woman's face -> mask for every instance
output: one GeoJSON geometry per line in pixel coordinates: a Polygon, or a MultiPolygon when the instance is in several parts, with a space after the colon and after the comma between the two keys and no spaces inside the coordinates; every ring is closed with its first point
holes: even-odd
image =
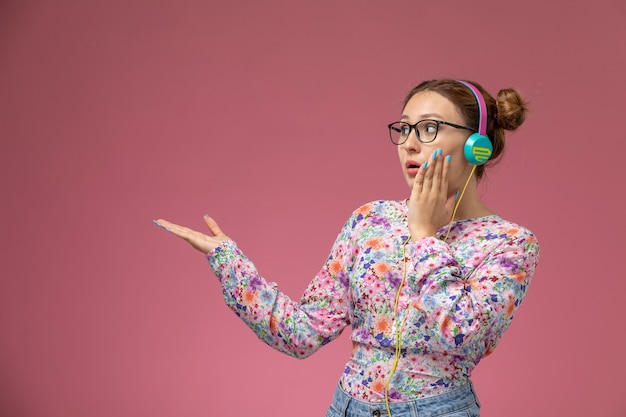
{"type": "MultiPolygon", "coordinates": [[[[404,175],[409,187],[413,186],[414,180],[420,166],[427,161],[432,165],[432,155],[435,150],[441,149],[443,157],[451,155],[451,163],[449,175],[448,195],[452,195],[462,187],[471,171],[471,164],[465,159],[463,150],[465,141],[471,133],[470,131],[456,128],[443,124],[439,124],[438,131],[435,140],[429,143],[421,143],[417,138],[413,129],[405,142],[398,146],[399,158],[404,175]]],[[[431,119],[444,121],[464,126],[467,124],[458,113],[454,104],[449,100],[440,94],[432,91],[422,91],[414,95],[407,103],[403,111],[401,121],[413,124],[425,119],[431,119]]]]}

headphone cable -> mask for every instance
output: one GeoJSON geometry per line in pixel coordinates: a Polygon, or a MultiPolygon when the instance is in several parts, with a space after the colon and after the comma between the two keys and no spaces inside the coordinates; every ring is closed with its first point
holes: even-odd
{"type": "MultiPolygon", "coordinates": [[[[391,380],[397,368],[401,352],[401,346],[402,338],[401,334],[408,317],[407,313],[399,326],[396,326],[396,338],[395,356],[394,361],[385,385],[385,403],[388,416],[392,417],[389,400],[389,389],[391,380]]],[[[394,307],[394,323],[397,323],[397,317],[400,294],[406,279],[406,245],[411,239],[410,235],[403,243],[402,248],[403,272],[402,278],[395,298],[394,307]]],[[[448,227],[446,234],[442,240],[446,243],[459,205],[463,197],[467,187],[476,169],[477,165],[473,165],[472,170],[456,202],[448,227]]]]}

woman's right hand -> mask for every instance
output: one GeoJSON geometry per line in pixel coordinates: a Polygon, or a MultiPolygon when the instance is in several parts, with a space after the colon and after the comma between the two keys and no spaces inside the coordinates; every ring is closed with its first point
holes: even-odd
{"type": "Polygon", "coordinates": [[[211,234],[211,236],[205,234],[180,225],[175,224],[163,219],[154,220],[154,223],[159,226],[170,232],[176,236],[188,242],[195,249],[205,254],[213,250],[223,242],[231,239],[223,233],[214,219],[208,216],[205,216],[205,222],[211,234]]]}
{"type": "Polygon", "coordinates": [[[438,230],[450,221],[455,202],[455,195],[448,196],[448,174],[450,167],[450,156],[443,157],[442,152],[439,148],[429,160],[421,166],[415,178],[408,204],[408,224],[412,240],[416,241],[427,236],[435,237],[438,230]]]}

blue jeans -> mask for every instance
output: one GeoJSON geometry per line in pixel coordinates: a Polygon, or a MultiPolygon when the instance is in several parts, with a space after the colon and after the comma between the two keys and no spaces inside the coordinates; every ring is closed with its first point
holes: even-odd
{"type": "Polygon", "coordinates": [[[339,383],[333,397],[333,401],[325,417],[479,417],[480,411],[480,406],[470,381],[468,384],[439,395],[403,402],[390,402],[391,416],[387,416],[387,409],[385,403],[369,403],[354,398],[344,391],[339,383]]]}

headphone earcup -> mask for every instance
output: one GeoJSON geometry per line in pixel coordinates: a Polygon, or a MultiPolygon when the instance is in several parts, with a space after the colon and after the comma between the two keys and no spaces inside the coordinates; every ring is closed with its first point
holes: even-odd
{"type": "Polygon", "coordinates": [[[475,165],[483,165],[491,157],[493,150],[491,142],[487,136],[481,135],[479,133],[471,134],[466,141],[464,147],[464,154],[469,163],[475,165]]]}

